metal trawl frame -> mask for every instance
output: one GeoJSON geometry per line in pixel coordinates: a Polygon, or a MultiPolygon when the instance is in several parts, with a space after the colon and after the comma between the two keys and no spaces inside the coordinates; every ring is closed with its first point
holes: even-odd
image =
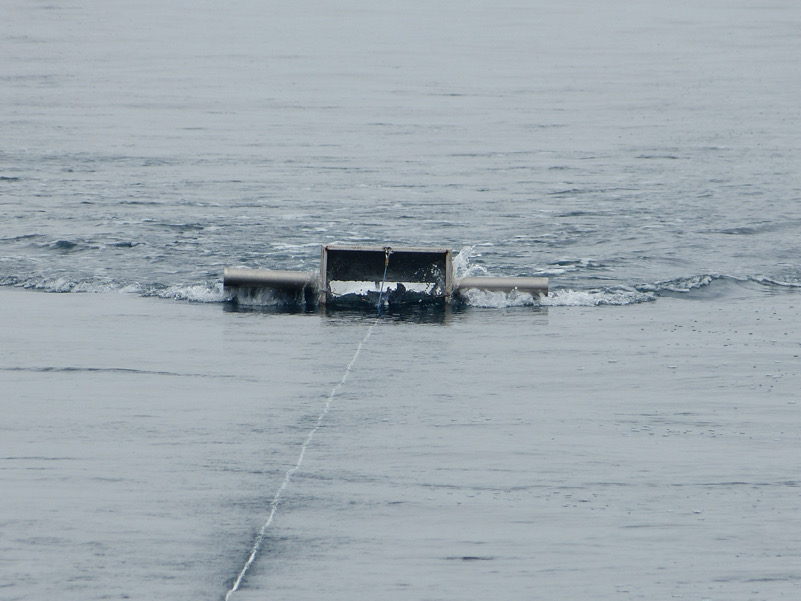
{"type": "Polygon", "coordinates": [[[456,281],[453,271],[452,251],[446,248],[430,247],[353,246],[351,245],[322,245],[319,277],[307,272],[226,268],[224,274],[225,291],[240,291],[244,294],[255,294],[261,289],[273,290],[289,297],[304,298],[307,304],[316,301],[321,304],[333,303],[354,304],[381,304],[385,298],[388,303],[397,305],[436,301],[448,302],[472,289],[506,293],[517,292],[527,293],[535,297],[547,296],[549,283],[545,277],[466,277],[456,281]]]}

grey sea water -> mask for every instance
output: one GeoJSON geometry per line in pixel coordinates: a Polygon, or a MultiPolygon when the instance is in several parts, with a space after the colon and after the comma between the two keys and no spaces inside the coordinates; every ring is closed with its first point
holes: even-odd
{"type": "Polygon", "coordinates": [[[801,190],[801,6],[791,1],[360,2],[7,2],[0,21],[0,272],[1,285],[0,599],[404,598],[435,599],[797,598],[799,591],[798,413],[801,190]],[[459,252],[459,272],[550,277],[550,298],[534,305],[501,295],[475,296],[469,308],[413,317],[230,311],[220,282],[226,265],[315,271],[321,243],[449,246],[459,252]]]}

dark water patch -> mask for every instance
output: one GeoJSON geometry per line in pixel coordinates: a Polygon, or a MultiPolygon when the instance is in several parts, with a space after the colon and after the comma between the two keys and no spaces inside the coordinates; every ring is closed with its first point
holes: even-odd
{"type": "Polygon", "coordinates": [[[555,261],[551,264],[563,268],[596,269],[603,269],[607,267],[605,264],[594,259],[586,258],[563,258],[555,261]]]}
{"type": "Polygon", "coordinates": [[[692,524],[681,524],[674,522],[665,522],[661,523],[651,523],[631,524],[627,524],[620,526],[624,529],[632,529],[636,530],[643,529],[664,529],[687,528],[693,528],[696,526],[692,524]]]}
{"type": "Polygon", "coordinates": [[[767,232],[773,229],[769,226],[764,227],[744,226],[739,227],[735,227],[716,230],[713,230],[709,233],[714,233],[726,235],[753,235],[767,232]]]}
{"type": "Polygon", "coordinates": [[[464,556],[449,556],[444,558],[445,560],[450,561],[462,561],[466,562],[485,561],[491,561],[497,559],[493,556],[477,556],[468,555],[464,556]]]}
{"type": "Polygon", "coordinates": [[[17,539],[16,542],[34,546],[46,546],[70,544],[72,540],[67,538],[54,536],[32,536],[24,538],[17,539]]]}
{"type": "Polygon", "coordinates": [[[749,276],[740,277],[736,276],[719,274],[701,274],[676,279],[636,285],[635,289],[642,292],[652,293],[658,296],[683,297],[704,300],[717,300],[740,294],[747,290],[753,291],[762,288],[773,289],[777,292],[781,290],[793,290],[801,288],[801,278],[796,274],[790,274],[781,277],[749,276]]]}
{"type": "Polygon", "coordinates": [[[50,250],[56,251],[62,254],[67,254],[76,253],[88,250],[97,250],[99,247],[85,241],[79,240],[59,239],[46,245],[46,248],[50,250]]]}
{"type": "Polygon", "coordinates": [[[0,460],[7,461],[78,461],[80,458],[72,457],[63,457],[41,456],[9,456],[0,458],[0,460]]]}
{"type": "Polygon", "coordinates": [[[201,231],[205,229],[206,225],[199,223],[183,223],[153,222],[154,224],[169,230],[174,230],[180,232],[186,232],[201,231]]]}
{"type": "Polygon", "coordinates": [[[38,234],[23,234],[25,235],[11,236],[13,237],[0,238],[0,242],[20,242],[41,239],[45,236],[38,234]]]}
{"type": "Polygon", "coordinates": [[[9,372],[54,373],[117,373],[141,375],[150,375],[176,377],[201,378],[210,378],[214,379],[223,378],[236,378],[236,376],[224,374],[204,373],[187,373],[157,370],[146,370],[131,368],[109,367],[89,367],[67,366],[19,366],[15,367],[0,367],[0,371],[9,372]]]}
{"type": "Polygon", "coordinates": [[[801,580],[801,575],[797,574],[786,574],[788,575],[768,577],[754,578],[743,581],[749,583],[760,583],[783,582],[796,582],[801,580]]]}
{"type": "MultiPolygon", "coordinates": [[[[161,201],[151,200],[147,200],[132,199],[128,200],[122,200],[118,201],[118,205],[149,206],[160,206],[165,203],[161,201]]],[[[153,221],[151,220],[145,220],[148,221],[153,221]]]]}
{"type": "MultiPolygon", "coordinates": [[[[697,484],[697,486],[708,487],[721,487],[725,488],[746,487],[756,488],[777,487],[783,487],[796,488],[801,486],[801,482],[793,480],[781,480],[783,481],[771,482],[757,482],[735,481],[711,482],[704,482],[697,484]]],[[[673,486],[696,486],[694,485],[676,484],[673,486]]]]}
{"type": "Polygon", "coordinates": [[[617,216],[607,211],[574,210],[563,213],[557,214],[556,213],[555,217],[560,218],[583,217],[587,216],[594,217],[602,217],[617,216]]]}
{"type": "Polygon", "coordinates": [[[558,196],[562,197],[567,196],[578,196],[587,194],[597,191],[589,188],[565,188],[548,192],[548,195],[553,196],[558,196]]]}
{"type": "Polygon", "coordinates": [[[127,282],[120,282],[108,279],[100,280],[91,278],[74,280],[66,277],[50,277],[19,275],[11,275],[0,279],[0,284],[7,286],[16,286],[28,289],[54,293],[84,293],[91,292],[95,293],[118,292],[122,291],[138,293],[143,290],[138,284],[127,282]]]}
{"type": "Polygon", "coordinates": [[[141,165],[144,167],[153,167],[168,166],[173,164],[175,162],[162,158],[146,158],[141,160],[141,165]]]}

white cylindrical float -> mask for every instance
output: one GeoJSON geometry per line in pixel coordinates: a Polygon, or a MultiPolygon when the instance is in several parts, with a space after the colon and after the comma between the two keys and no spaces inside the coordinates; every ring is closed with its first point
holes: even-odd
{"type": "Polygon", "coordinates": [[[280,290],[301,290],[305,288],[317,286],[317,276],[313,273],[293,271],[245,269],[241,268],[224,268],[224,288],[268,288],[280,290]]]}
{"type": "Polygon", "coordinates": [[[548,278],[542,277],[465,277],[455,283],[455,293],[459,294],[466,290],[473,289],[495,292],[503,292],[508,293],[517,291],[531,294],[533,296],[547,296],[549,283],[548,278]]]}

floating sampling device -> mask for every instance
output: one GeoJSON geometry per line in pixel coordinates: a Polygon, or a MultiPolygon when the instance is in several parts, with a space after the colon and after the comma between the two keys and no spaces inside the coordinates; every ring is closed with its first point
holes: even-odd
{"type": "Polygon", "coordinates": [[[450,302],[472,289],[510,293],[514,291],[531,294],[534,298],[548,295],[548,279],[541,277],[467,277],[455,280],[453,272],[452,249],[440,248],[322,245],[320,275],[311,272],[225,268],[224,273],[224,287],[226,291],[253,297],[266,289],[284,295],[288,298],[321,304],[352,305],[370,304],[374,306],[419,304],[429,302],[450,302]]]}

